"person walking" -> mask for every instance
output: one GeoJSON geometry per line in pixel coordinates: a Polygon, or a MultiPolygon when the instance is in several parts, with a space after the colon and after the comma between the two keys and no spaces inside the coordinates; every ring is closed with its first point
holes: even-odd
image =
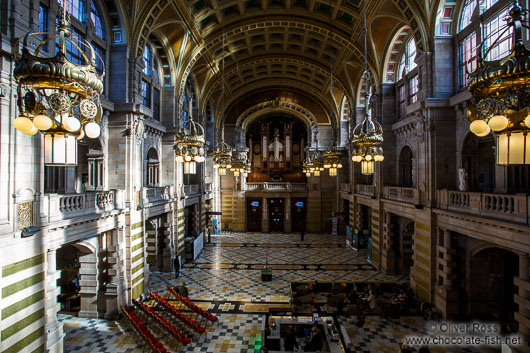
{"type": "Polygon", "coordinates": [[[175,278],[178,279],[179,275],[180,268],[180,264],[178,256],[175,256],[174,259],[173,263],[174,263],[175,274],[175,278]]]}
{"type": "Polygon", "coordinates": [[[304,229],[302,229],[300,235],[301,242],[305,241],[304,240],[304,233],[305,233],[304,229]]]}

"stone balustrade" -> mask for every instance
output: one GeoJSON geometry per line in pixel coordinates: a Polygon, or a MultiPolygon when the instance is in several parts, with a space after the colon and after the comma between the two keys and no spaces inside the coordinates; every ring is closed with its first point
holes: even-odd
{"type": "Polygon", "coordinates": [[[350,193],[352,192],[352,187],[350,183],[341,183],[340,186],[340,191],[350,193]]]}
{"type": "Polygon", "coordinates": [[[148,187],[142,188],[143,197],[143,201],[144,205],[152,203],[171,199],[174,194],[174,186],[161,186],[159,187],[148,187]]]}
{"type": "Polygon", "coordinates": [[[419,191],[415,188],[401,187],[389,186],[385,186],[383,189],[383,198],[387,199],[405,202],[415,204],[419,204],[419,191]]]}
{"type": "Polygon", "coordinates": [[[307,183],[300,183],[278,182],[255,182],[251,183],[246,183],[246,191],[307,191],[307,183]]]}
{"type": "Polygon", "coordinates": [[[456,211],[505,220],[524,224],[528,224],[528,220],[529,200],[527,195],[523,194],[501,194],[473,192],[466,192],[444,189],[437,191],[437,208],[456,211]]]}
{"type": "MultiPolygon", "coordinates": [[[[192,184],[190,185],[184,185],[184,194],[187,196],[198,194],[200,189],[198,184],[192,184]]],[[[212,185],[210,184],[209,184],[210,186],[212,185]]]]}
{"type": "Polygon", "coordinates": [[[43,197],[43,202],[49,203],[49,207],[48,222],[52,222],[60,220],[67,219],[120,209],[124,207],[123,194],[123,190],[111,190],[109,191],[91,191],[80,194],[69,194],[65,195],[55,194],[48,194],[43,197]]]}
{"type": "Polygon", "coordinates": [[[375,196],[375,188],[373,185],[363,184],[356,184],[355,187],[355,192],[359,194],[370,196],[375,196]]]}

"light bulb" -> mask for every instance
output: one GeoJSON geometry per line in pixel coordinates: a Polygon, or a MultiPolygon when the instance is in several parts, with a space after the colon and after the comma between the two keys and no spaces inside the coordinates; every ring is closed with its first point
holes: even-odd
{"type": "Polygon", "coordinates": [[[232,167],[231,164],[229,164],[225,167],[228,169],[232,167]]]}
{"type": "Polygon", "coordinates": [[[214,164],[213,166],[216,170],[217,168],[218,170],[219,166],[218,164],[214,164]]]}
{"type": "Polygon", "coordinates": [[[309,172],[304,173],[306,174],[306,177],[310,177],[311,175],[311,173],[309,172]]]}
{"type": "Polygon", "coordinates": [[[361,162],[362,158],[360,155],[355,155],[353,156],[352,157],[352,161],[357,162],[361,162]]]}
{"type": "Polygon", "coordinates": [[[239,177],[240,174],[239,171],[234,171],[234,175],[235,177],[239,177]]]}
{"type": "Polygon", "coordinates": [[[324,163],[324,168],[326,168],[326,169],[331,167],[331,165],[327,163],[325,165],[324,163]]]}
{"type": "Polygon", "coordinates": [[[198,156],[197,158],[196,156],[196,161],[201,163],[202,162],[206,161],[205,160],[205,157],[203,156],[198,156]]]}
{"type": "Polygon", "coordinates": [[[365,158],[367,161],[371,161],[373,157],[371,156],[373,155],[367,154],[365,157],[365,158]]]}
{"type": "Polygon", "coordinates": [[[188,162],[192,160],[192,157],[188,155],[187,155],[185,156],[184,157],[184,161],[188,162]]]}
{"type": "Polygon", "coordinates": [[[36,128],[40,130],[48,130],[53,124],[52,120],[46,115],[40,114],[33,119],[33,122],[36,128]]]}
{"type": "Polygon", "coordinates": [[[333,163],[332,166],[333,168],[337,168],[337,164],[335,163],[333,163]]]}
{"type": "Polygon", "coordinates": [[[98,124],[94,122],[90,122],[86,124],[84,129],[87,137],[95,139],[95,138],[99,137],[101,129],[99,125],[100,124],[98,124]]]}
{"type": "Polygon", "coordinates": [[[14,127],[18,130],[22,132],[30,131],[34,126],[31,120],[25,116],[18,116],[13,122],[14,127]]]}
{"type": "Polygon", "coordinates": [[[489,134],[489,129],[490,129],[487,123],[483,120],[478,119],[471,122],[470,127],[470,131],[474,133],[475,135],[480,136],[486,136],[482,134],[484,134],[487,130],[488,131],[485,135],[489,134]]]}
{"type": "Polygon", "coordinates": [[[74,132],[79,130],[81,126],[81,125],[80,121],[77,118],[70,116],[63,121],[63,127],[67,130],[71,132],[74,132]]]}
{"type": "Polygon", "coordinates": [[[509,122],[507,118],[504,116],[499,114],[494,116],[488,121],[488,126],[494,131],[499,131],[503,130],[508,126],[509,122]]]}
{"type": "Polygon", "coordinates": [[[315,170],[314,175],[316,176],[320,176],[320,171],[319,170],[315,170]]]}
{"type": "Polygon", "coordinates": [[[31,136],[36,134],[39,131],[33,124],[31,129],[27,131],[23,131],[24,134],[31,136]]]}
{"type": "Polygon", "coordinates": [[[340,162],[337,166],[338,169],[339,167],[339,169],[343,167],[343,166],[340,162]]]}
{"type": "Polygon", "coordinates": [[[175,161],[178,162],[183,162],[184,160],[184,158],[180,155],[179,155],[175,157],[175,161]]]}

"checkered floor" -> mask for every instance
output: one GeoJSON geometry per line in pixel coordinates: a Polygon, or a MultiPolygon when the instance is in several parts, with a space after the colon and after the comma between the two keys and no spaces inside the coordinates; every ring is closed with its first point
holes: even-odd
{"type": "MultiPolygon", "coordinates": [[[[193,263],[184,264],[180,278],[176,280],[173,273],[152,272],[149,278],[149,289],[162,294],[166,292],[166,282],[173,286],[186,281],[190,298],[216,314],[220,320],[203,335],[195,338],[187,347],[174,350],[181,352],[257,352],[261,344],[261,330],[262,312],[266,312],[270,306],[284,307],[289,305],[289,282],[294,281],[317,280],[324,281],[407,280],[393,276],[384,276],[368,263],[365,252],[357,252],[344,245],[344,238],[340,236],[307,234],[302,243],[298,234],[256,234],[232,233],[212,236],[212,244],[207,244],[199,258],[193,263]],[[271,282],[262,282],[260,269],[266,264],[273,266],[273,277],[271,282]]],[[[98,319],[82,319],[67,315],[59,315],[66,331],[65,352],[142,352],[139,341],[123,321],[109,321],[98,319]]],[[[356,317],[338,317],[339,322],[345,329],[351,339],[354,352],[397,352],[399,344],[405,335],[425,333],[425,322],[418,317],[408,317],[395,321],[388,321],[375,316],[369,316],[361,334],[354,324],[356,317]]],[[[434,353],[447,351],[431,349],[434,353]]],[[[471,350],[459,350],[463,352],[474,352],[471,350]]]]}

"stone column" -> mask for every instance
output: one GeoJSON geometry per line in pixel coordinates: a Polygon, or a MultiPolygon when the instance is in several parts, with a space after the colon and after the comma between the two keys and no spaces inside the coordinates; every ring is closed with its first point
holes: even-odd
{"type": "Polygon", "coordinates": [[[262,212],[262,232],[268,232],[269,230],[268,210],[268,199],[264,197],[262,200],[263,200],[262,212]]]}
{"type": "Polygon", "coordinates": [[[529,254],[519,254],[519,276],[515,278],[515,285],[519,287],[518,293],[515,297],[515,301],[518,305],[519,309],[515,314],[515,318],[519,324],[519,331],[523,336],[527,345],[530,341],[530,285],[529,262],[529,254]]]}
{"type": "Polygon", "coordinates": [[[46,323],[45,327],[46,337],[46,348],[47,352],[63,352],[63,341],[65,334],[63,331],[63,324],[57,321],[57,314],[60,310],[60,305],[57,301],[57,297],[60,293],[60,287],[57,286],[57,281],[60,277],[60,271],[57,271],[56,256],[56,249],[49,249],[46,255],[46,302],[45,306],[46,310],[46,323]]]}
{"type": "Polygon", "coordinates": [[[456,250],[453,243],[451,231],[444,229],[439,229],[439,239],[438,244],[436,247],[436,262],[435,297],[434,299],[436,308],[441,311],[444,318],[452,318],[450,317],[458,312],[458,293],[455,287],[456,273],[456,250]]]}
{"type": "Polygon", "coordinates": [[[381,262],[382,271],[386,274],[395,274],[395,261],[394,238],[394,234],[391,213],[385,212],[384,226],[383,233],[382,257],[381,262]]]}
{"type": "Polygon", "coordinates": [[[79,260],[80,264],[80,295],[81,309],[79,313],[79,317],[92,318],[98,318],[97,305],[98,281],[97,254],[91,253],[86,255],[80,256],[79,260]]]}
{"type": "Polygon", "coordinates": [[[113,245],[110,245],[107,250],[107,282],[105,294],[105,298],[106,308],[104,316],[105,320],[111,320],[116,319],[118,315],[120,289],[120,281],[121,263],[119,255],[120,251],[120,247],[117,241],[117,230],[113,231],[112,241],[113,245]]]}
{"type": "Polygon", "coordinates": [[[292,224],[291,205],[291,199],[290,197],[286,197],[284,207],[285,207],[284,232],[286,233],[290,233],[292,229],[292,224]]]}
{"type": "Polygon", "coordinates": [[[162,254],[162,271],[167,272],[171,272],[173,269],[172,259],[173,255],[171,250],[173,249],[171,244],[172,240],[172,232],[173,226],[171,222],[172,213],[166,214],[168,222],[164,222],[164,227],[162,232],[163,236],[164,246],[162,254]]]}

